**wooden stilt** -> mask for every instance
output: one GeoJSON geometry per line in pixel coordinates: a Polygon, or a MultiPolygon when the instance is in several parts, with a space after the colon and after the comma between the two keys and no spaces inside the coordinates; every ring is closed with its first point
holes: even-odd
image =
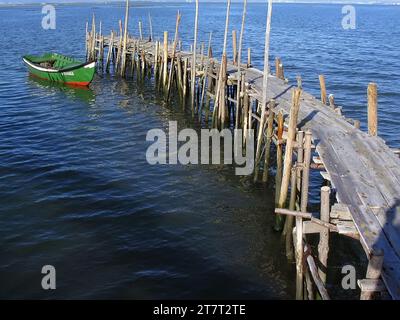
{"type": "Polygon", "coordinates": [[[180,15],[179,9],[177,15],[176,20],[175,35],[174,37],[173,48],[172,52],[171,63],[168,81],[167,94],[166,100],[168,101],[169,99],[171,86],[173,79],[173,75],[174,65],[175,61],[176,49],[178,38],[179,26],[181,18],[181,13],[180,15]]]}
{"type": "Polygon", "coordinates": [[[284,120],[282,111],[279,111],[277,117],[277,166],[275,180],[275,203],[277,207],[278,205],[279,198],[280,194],[282,177],[283,153],[283,148],[282,150],[283,140],[284,120]]]}
{"type": "Polygon", "coordinates": [[[233,58],[233,64],[236,65],[237,65],[237,34],[236,30],[232,30],[232,42],[233,58]]]}
{"type": "MultiPolygon", "coordinates": [[[[294,259],[293,258],[293,242],[292,233],[294,221],[294,217],[292,216],[288,216],[285,222],[285,226],[283,234],[285,237],[286,253],[286,257],[290,260],[294,259]]],[[[297,171],[295,165],[291,170],[291,190],[290,195],[289,210],[295,210],[297,191],[296,183],[297,177],[296,175],[297,171]]]]}
{"type": "Polygon", "coordinates": [[[139,32],[139,39],[142,40],[143,40],[142,25],[142,21],[140,21],[138,22],[139,32]]]}
{"type": "MultiPolygon", "coordinates": [[[[318,272],[322,282],[326,285],[327,268],[327,264],[329,248],[329,229],[324,228],[320,235],[320,239],[318,247],[318,250],[320,265],[318,269],[318,272]]],[[[326,186],[321,188],[321,209],[320,218],[321,220],[329,223],[330,219],[329,220],[330,212],[330,188],[326,186]]]]}
{"type": "Polygon", "coordinates": [[[307,130],[305,134],[304,145],[304,157],[302,175],[301,198],[300,209],[301,207],[301,212],[306,212],[307,210],[308,200],[309,178],[310,165],[311,157],[311,153],[312,135],[311,131],[307,130]]]}
{"type": "Polygon", "coordinates": [[[267,124],[267,128],[265,146],[265,156],[264,163],[263,176],[262,180],[265,184],[268,180],[268,175],[270,156],[271,143],[273,134],[274,111],[275,105],[275,100],[271,99],[270,103],[269,104],[269,111],[267,124]]]}
{"type": "Polygon", "coordinates": [[[272,15],[272,0],[268,0],[268,11],[266,27],[265,38],[264,59],[263,82],[261,114],[260,122],[258,132],[257,145],[255,161],[255,172],[254,181],[257,181],[258,177],[259,165],[261,157],[261,150],[263,138],[264,130],[265,116],[266,112],[267,98],[268,80],[270,71],[269,64],[270,35],[272,15]]]}
{"type": "Polygon", "coordinates": [[[163,55],[163,83],[164,89],[167,85],[168,75],[168,31],[164,31],[164,36],[163,55]]]}
{"type": "Polygon", "coordinates": [[[121,75],[124,76],[125,74],[126,61],[127,49],[128,28],[129,10],[129,0],[126,0],[125,20],[124,31],[123,45],[122,54],[122,58],[121,75]]]}
{"type": "MultiPolygon", "coordinates": [[[[292,164],[293,149],[295,142],[297,123],[298,115],[300,107],[300,102],[301,90],[297,88],[293,90],[293,103],[290,112],[289,121],[289,125],[286,143],[284,162],[282,181],[279,199],[278,202],[278,207],[283,208],[285,204],[287,196],[290,178],[290,172],[292,164]]],[[[281,230],[283,221],[282,217],[277,214],[275,222],[275,230],[281,230]]]]}
{"type": "Polygon", "coordinates": [[[194,114],[196,107],[195,91],[196,81],[196,63],[197,45],[198,25],[199,4],[199,0],[196,0],[195,9],[195,19],[194,34],[193,51],[192,55],[191,72],[191,101],[192,113],[194,116],[194,114]]]}
{"type": "Polygon", "coordinates": [[[153,32],[152,19],[150,13],[148,13],[149,25],[150,30],[150,34],[149,41],[153,41],[154,37],[153,36],[153,32]]]}

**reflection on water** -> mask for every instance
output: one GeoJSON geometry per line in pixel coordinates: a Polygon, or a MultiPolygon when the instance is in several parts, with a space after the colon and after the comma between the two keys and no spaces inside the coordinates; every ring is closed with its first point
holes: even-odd
{"type": "Polygon", "coordinates": [[[66,95],[67,98],[72,99],[78,99],[85,102],[90,103],[95,103],[95,95],[93,91],[90,87],[80,86],[67,85],[62,83],[48,81],[34,76],[29,74],[29,84],[43,90],[47,90],[53,93],[57,92],[61,92],[66,95]]]}

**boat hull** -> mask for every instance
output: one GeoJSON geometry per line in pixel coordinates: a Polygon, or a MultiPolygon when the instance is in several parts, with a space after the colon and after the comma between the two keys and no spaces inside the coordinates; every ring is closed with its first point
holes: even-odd
{"type": "Polygon", "coordinates": [[[28,59],[24,57],[23,60],[27,66],[30,74],[34,76],[45,80],[77,86],[88,86],[91,82],[94,76],[95,70],[95,62],[91,62],[68,68],[57,70],[53,69],[49,69],[38,66],[28,59]]]}

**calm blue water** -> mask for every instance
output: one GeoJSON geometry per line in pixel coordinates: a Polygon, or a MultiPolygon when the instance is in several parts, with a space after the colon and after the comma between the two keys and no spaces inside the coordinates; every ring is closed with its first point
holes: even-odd
{"type": "MultiPolygon", "coordinates": [[[[138,85],[135,81],[97,75],[89,90],[73,89],[48,84],[29,78],[21,60],[21,55],[55,51],[83,59],[85,23],[94,11],[106,31],[117,28],[125,9],[120,4],[106,5],[57,6],[56,30],[46,31],[41,28],[41,6],[29,6],[0,9],[0,168],[0,298],[294,298],[294,267],[286,262],[279,235],[272,232],[273,210],[273,180],[265,187],[252,184],[251,179],[236,177],[231,167],[177,166],[149,166],[145,159],[147,130],[154,128],[166,128],[169,120],[178,120],[181,127],[199,127],[190,117],[172,106],[164,106],[155,93],[151,81],[138,85]],[[50,292],[41,290],[41,267],[46,264],[55,265],[57,272],[57,290],[50,292]]],[[[328,93],[334,93],[338,104],[343,106],[346,116],[361,120],[364,130],[366,121],[366,87],[371,80],[379,84],[379,102],[380,134],[393,147],[400,147],[398,129],[400,122],[399,100],[400,96],[399,30],[400,7],[357,6],[357,30],[343,30],[341,26],[341,5],[276,5],[274,9],[271,44],[272,56],[282,56],[288,79],[294,80],[297,74],[302,74],[304,89],[318,95],[318,73],[326,74],[328,93]]],[[[173,32],[176,10],[183,12],[181,34],[185,46],[189,45],[193,23],[193,4],[163,4],[135,7],[131,11],[130,33],[138,34],[137,22],[140,18],[148,29],[147,16],[152,13],[154,34],[161,36],[163,30],[173,32]]],[[[250,4],[244,47],[252,47],[254,65],[261,67],[266,9],[263,4],[250,4]]],[[[222,45],[225,6],[221,4],[205,4],[200,7],[200,39],[207,43],[209,31],[213,31],[213,50],[217,54],[222,45]]],[[[240,29],[241,5],[233,4],[231,28],[240,29]]],[[[359,263],[358,254],[350,252],[344,259],[359,263]]],[[[340,253],[335,253],[332,268],[338,271],[340,253]]],[[[315,178],[313,182],[316,191],[321,181],[315,178]]],[[[311,196],[318,202],[318,191],[311,196]]],[[[332,275],[332,286],[339,280],[332,275]]]]}

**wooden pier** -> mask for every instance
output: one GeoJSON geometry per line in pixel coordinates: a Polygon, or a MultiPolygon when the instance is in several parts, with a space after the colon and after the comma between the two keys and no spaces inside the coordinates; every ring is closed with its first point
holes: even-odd
{"type": "MultiPolygon", "coordinates": [[[[288,258],[296,257],[296,299],[330,298],[326,286],[326,272],[329,252],[333,250],[329,235],[334,232],[360,242],[369,262],[365,278],[358,280],[362,299],[400,299],[400,158],[378,135],[377,108],[377,85],[370,84],[366,93],[368,97],[368,132],[361,132],[359,122],[343,117],[341,108],[336,106],[333,95],[327,95],[324,75],[320,75],[321,95],[320,100],[303,90],[300,77],[295,85],[291,85],[285,78],[281,59],[275,59],[275,73],[270,72],[267,66],[263,72],[251,66],[251,51],[247,50],[247,59],[242,59],[242,43],[247,1],[244,2],[243,18],[238,47],[236,31],[233,32],[233,60],[228,62],[227,51],[230,0],[228,1],[223,52],[221,59],[213,57],[211,35],[208,46],[197,44],[197,10],[192,50],[184,51],[179,36],[180,12],[177,13],[175,32],[170,41],[168,32],[164,32],[162,42],[154,40],[152,33],[148,39],[143,39],[140,23],[140,38],[130,37],[127,25],[129,10],[127,4],[124,29],[120,20],[118,33],[113,31],[106,35],[96,31],[96,22],[93,16],[91,31],[86,24],[86,46],[88,59],[97,60],[99,72],[114,72],[126,77],[155,78],[156,88],[164,95],[166,102],[175,94],[183,106],[206,127],[243,129],[245,140],[248,128],[256,131],[256,152],[254,182],[266,183],[269,178],[269,167],[272,156],[276,157],[277,164],[275,180],[276,198],[276,219],[274,229],[282,231],[286,241],[286,251],[288,258]],[[326,183],[321,189],[321,209],[319,213],[308,213],[309,179],[311,170],[319,170],[326,183]],[[318,250],[313,253],[308,240],[308,234],[319,234],[318,250]]],[[[268,21],[265,42],[269,41],[268,21]]]]}

